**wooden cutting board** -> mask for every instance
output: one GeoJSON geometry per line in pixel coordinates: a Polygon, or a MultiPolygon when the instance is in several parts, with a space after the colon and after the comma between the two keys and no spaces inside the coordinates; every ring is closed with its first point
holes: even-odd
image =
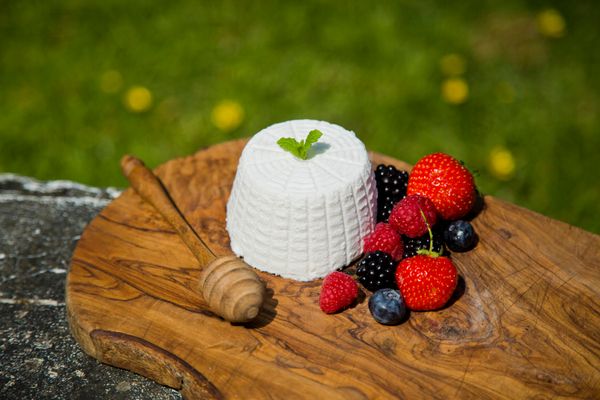
{"type": "MultiPolygon", "coordinates": [[[[168,224],[129,188],[106,208],[88,225],[74,253],[66,287],[68,318],[73,335],[87,353],[105,363],[128,369],[180,390],[185,398],[293,399],[450,398],[600,398],[600,237],[486,195],[484,209],[473,221],[481,241],[472,252],[452,255],[462,279],[453,304],[437,312],[413,312],[406,324],[390,327],[377,324],[371,317],[364,297],[355,307],[335,315],[325,315],[318,307],[320,281],[302,283],[260,273],[268,288],[268,301],[258,318],[248,325],[233,325],[210,313],[194,288],[200,269],[194,257],[168,224]]],[[[187,219],[218,256],[230,254],[225,223],[226,202],[245,141],[233,141],[211,147],[189,157],[169,161],[155,170],[187,219]]],[[[407,169],[408,164],[372,153],[373,163],[385,162],[407,169]]]]}

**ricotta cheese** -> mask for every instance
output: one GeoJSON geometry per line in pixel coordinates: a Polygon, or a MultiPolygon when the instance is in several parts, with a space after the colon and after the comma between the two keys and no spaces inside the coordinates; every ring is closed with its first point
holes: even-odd
{"type": "Polygon", "coordinates": [[[287,278],[304,281],[320,278],[337,269],[349,264],[362,253],[363,238],[373,231],[376,217],[376,188],[366,148],[354,133],[334,124],[312,120],[295,120],[276,124],[265,128],[250,139],[242,153],[227,206],[227,227],[233,252],[255,268],[287,278]],[[300,142],[312,129],[318,129],[324,135],[310,149],[306,160],[299,159],[279,146],[276,142],[282,137],[293,137],[300,142]]]}

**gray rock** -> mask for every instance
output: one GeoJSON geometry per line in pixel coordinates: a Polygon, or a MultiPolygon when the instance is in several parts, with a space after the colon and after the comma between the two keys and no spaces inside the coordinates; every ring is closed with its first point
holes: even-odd
{"type": "Polygon", "coordinates": [[[120,193],[116,188],[99,189],[65,181],[42,182],[10,174],[0,174],[0,399],[181,399],[177,391],[164,387],[133,373],[101,364],[85,354],[71,336],[68,329],[64,300],[65,280],[72,252],[86,224],[107,204],[120,193]]]}

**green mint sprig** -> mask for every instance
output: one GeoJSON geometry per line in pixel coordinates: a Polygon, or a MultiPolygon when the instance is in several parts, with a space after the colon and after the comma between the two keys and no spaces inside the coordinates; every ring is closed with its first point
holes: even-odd
{"type": "Polygon", "coordinates": [[[289,152],[299,159],[306,160],[308,152],[312,145],[317,142],[322,135],[320,131],[315,129],[309,132],[305,140],[301,140],[299,143],[295,138],[285,137],[281,138],[276,142],[282,149],[289,152]]]}

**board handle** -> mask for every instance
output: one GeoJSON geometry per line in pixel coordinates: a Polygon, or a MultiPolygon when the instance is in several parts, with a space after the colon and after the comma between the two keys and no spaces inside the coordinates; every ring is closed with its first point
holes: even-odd
{"type": "Polygon", "coordinates": [[[202,269],[197,287],[212,311],[231,322],[248,322],[257,316],[264,301],[265,286],[253,269],[240,259],[234,256],[222,257],[217,258],[196,233],[176,206],[164,186],[149,168],[139,159],[130,155],[124,155],[121,160],[121,167],[123,174],[140,197],[155,208],[175,230],[199,262],[202,269]]]}

